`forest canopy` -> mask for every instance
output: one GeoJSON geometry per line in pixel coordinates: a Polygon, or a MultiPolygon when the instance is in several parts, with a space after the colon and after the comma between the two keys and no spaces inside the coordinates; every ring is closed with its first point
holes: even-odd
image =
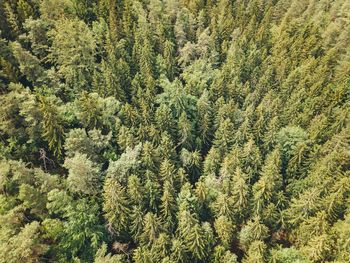
{"type": "Polygon", "coordinates": [[[19,263],[53,262],[168,263],[187,262],[208,263],[302,263],[321,262],[350,263],[350,0],[26,0],[0,0],[0,262],[19,263]]]}

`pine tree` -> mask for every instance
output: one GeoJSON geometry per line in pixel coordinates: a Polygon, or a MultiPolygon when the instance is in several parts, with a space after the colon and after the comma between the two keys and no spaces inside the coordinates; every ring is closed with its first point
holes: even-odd
{"type": "Polygon", "coordinates": [[[212,115],[210,101],[208,97],[208,91],[204,90],[197,102],[197,105],[199,129],[198,133],[200,137],[201,137],[204,144],[207,144],[210,140],[213,132],[211,127],[212,121],[212,115]]]}
{"type": "Polygon", "coordinates": [[[249,181],[251,182],[255,182],[262,162],[261,154],[259,149],[256,145],[253,139],[251,139],[244,145],[243,150],[241,156],[241,162],[244,168],[245,173],[249,176],[249,181]]]}
{"type": "Polygon", "coordinates": [[[165,62],[165,66],[167,78],[171,81],[174,79],[176,72],[175,50],[174,43],[167,39],[164,44],[164,48],[163,55],[165,62]]]}
{"type": "Polygon", "coordinates": [[[189,175],[192,182],[197,181],[200,175],[201,163],[201,155],[199,151],[190,152],[185,148],[183,148],[181,152],[181,153],[180,157],[184,167],[185,167],[187,174],[189,175]]]}
{"type": "Polygon", "coordinates": [[[35,56],[28,51],[23,48],[19,43],[15,42],[11,43],[11,48],[14,56],[18,62],[19,64],[19,68],[21,72],[28,80],[32,82],[33,85],[39,86],[45,84],[49,81],[48,80],[44,69],[40,63],[40,60],[35,56]]]}
{"type": "Polygon", "coordinates": [[[277,141],[277,133],[279,129],[279,121],[277,116],[276,116],[270,120],[267,126],[266,132],[264,133],[263,137],[262,141],[263,139],[264,150],[266,151],[270,151],[276,143],[277,141]]]}
{"type": "Polygon", "coordinates": [[[229,251],[230,250],[224,250],[226,249],[222,246],[219,245],[214,248],[214,253],[212,256],[212,262],[217,263],[222,263],[220,262],[227,263],[237,263],[238,261],[237,256],[229,251]]]}
{"type": "Polygon", "coordinates": [[[170,249],[170,239],[168,235],[162,232],[156,240],[151,250],[152,258],[154,261],[161,262],[168,257],[170,249]]]}
{"type": "Polygon", "coordinates": [[[288,263],[297,262],[306,263],[310,262],[307,258],[296,249],[292,247],[290,248],[283,248],[273,249],[271,253],[271,262],[276,263],[288,263]]]}
{"type": "Polygon", "coordinates": [[[150,179],[152,178],[148,178],[146,181],[145,186],[145,190],[148,202],[148,207],[153,211],[158,211],[160,200],[161,194],[161,185],[155,180],[150,179]]]}
{"type": "Polygon", "coordinates": [[[162,227],[160,221],[156,215],[151,212],[149,212],[144,216],[144,220],[143,224],[144,226],[141,238],[142,243],[149,246],[153,244],[155,242],[162,230],[162,227]]]}
{"type": "Polygon", "coordinates": [[[234,175],[233,180],[234,180],[232,188],[232,196],[234,204],[235,209],[237,210],[240,215],[240,216],[244,216],[246,213],[246,209],[248,208],[249,194],[250,191],[249,186],[247,182],[248,178],[246,174],[243,173],[240,169],[238,167],[234,175]]]}
{"type": "Polygon", "coordinates": [[[183,241],[175,238],[175,239],[172,240],[171,254],[171,258],[176,262],[186,262],[188,255],[187,257],[187,253],[185,245],[183,241]]]}
{"type": "Polygon", "coordinates": [[[222,245],[227,249],[231,246],[233,240],[235,228],[235,226],[232,220],[231,220],[225,216],[220,216],[215,220],[214,224],[215,230],[219,237],[222,245]]]}
{"type": "Polygon", "coordinates": [[[159,175],[160,179],[164,182],[168,182],[172,185],[174,183],[174,179],[176,172],[175,167],[169,159],[165,159],[160,165],[159,172],[160,173],[159,175]]]}
{"type": "Polygon", "coordinates": [[[40,99],[39,109],[41,113],[43,118],[42,129],[42,134],[43,138],[47,141],[50,149],[56,156],[60,157],[62,153],[62,147],[64,136],[64,132],[63,121],[60,116],[54,98],[49,99],[42,96],[38,99],[40,99]]]}
{"type": "Polygon", "coordinates": [[[90,129],[98,127],[102,124],[101,121],[102,109],[99,105],[99,97],[94,94],[90,94],[87,92],[83,92],[80,96],[79,100],[77,100],[77,105],[80,110],[77,115],[78,115],[79,120],[80,118],[82,122],[86,128],[90,128],[90,129]]]}
{"type": "Polygon", "coordinates": [[[205,259],[206,255],[206,245],[205,234],[201,226],[191,213],[187,211],[182,211],[179,215],[179,233],[180,237],[184,240],[186,248],[196,259],[201,260],[205,259]]]}
{"type": "Polygon", "coordinates": [[[65,80],[68,86],[67,93],[76,95],[81,91],[87,88],[89,90],[91,83],[91,79],[93,72],[94,62],[94,58],[96,46],[92,33],[88,26],[82,21],[64,19],[55,24],[55,27],[49,32],[49,36],[52,41],[52,46],[50,50],[49,58],[58,68],[58,72],[65,80]]]}
{"type": "Polygon", "coordinates": [[[186,240],[187,246],[192,255],[199,260],[204,260],[208,255],[208,246],[209,248],[211,242],[210,237],[211,236],[207,236],[207,234],[203,228],[204,225],[200,226],[199,224],[195,224],[192,228],[191,232],[188,236],[186,240]]]}
{"type": "Polygon", "coordinates": [[[300,143],[305,142],[308,136],[308,135],[304,130],[299,127],[288,127],[281,129],[281,130],[278,134],[278,138],[277,138],[282,150],[282,158],[284,166],[288,162],[292,155],[295,148],[300,143]]]}
{"type": "Polygon", "coordinates": [[[189,211],[194,213],[197,212],[198,206],[198,202],[196,196],[194,195],[192,187],[190,183],[187,182],[183,184],[177,198],[177,204],[179,209],[179,213],[181,213],[181,211],[189,211]]]}
{"type": "Polygon", "coordinates": [[[319,198],[320,192],[320,190],[316,188],[310,188],[303,193],[297,198],[291,200],[291,204],[289,209],[287,211],[288,216],[291,223],[293,224],[297,224],[306,219],[312,215],[316,212],[320,204],[319,205],[320,196],[319,198]]]}
{"type": "Polygon", "coordinates": [[[141,144],[140,144],[132,148],[127,148],[125,152],[121,155],[119,159],[116,161],[111,162],[108,168],[107,173],[107,177],[114,179],[124,185],[126,185],[126,183],[128,179],[128,175],[130,175],[133,171],[137,170],[140,166],[141,144]]]}
{"type": "Polygon", "coordinates": [[[218,174],[219,168],[221,163],[220,162],[222,158],[222,153],[221,155],[220,150],[215,147],[212,147],[209,151],[204,161],[204,174],[208,175],[211,174],[218,174]]]}
{"type": "Polygon", "coordinates": [[[218,217],[223,216],[229,219],[230,220],[234,220],[234,215],[235,217],[234,210],[234,204],[232,198],[226,194],[219,194],[216,200],[212,203],[212,207],[214,211],[214,215],[218,218],[218,217]]]}
{"type": "Polygon", "coordinates": [[[127,187],[128,199],[132,201],[135,205],[140,205],[141,207],[144,203],[143,196],[144,198],[144,189],[142,184],[139,178],[135,175],[130,175],[128,178],[127,187]]]}
{"type": "Polygon", "coordinates": [[[40,224],[38,221],[34,221],[25,225],[18,234],[11,237],[7,240],[6,246],[2,245],[2,248],[0,254],[0,258],[2,261],[19,262],[39,262],[42,256],[48,251],[49,247],[44,242],[42,235],[41,236],[40,224]]]}
{"type": "Polygon", "coordinates": [[[193,130],[193,126],[189,119],[188,119],[187,115],[185,111],[183,111],[180,116],[178,122],[179,138],[178,142],[179,141],[178,145],[182,145],[183,147],[187,147],[192,145],[193,137],[192,139],[193,130]]]}
{"type": "Polygon", "coordinates": [[[155,113],[155,118],[157,125],[162,131],[167,132],[172,135],[174,135],[175,131],[175,122],[171,109],[167,106],[163,104],[161,104],[160,107],[158,107],[155,113]]]}
{"type": "Polygon", "coordinates": [[[166,227],[166,229],[172,230],[174,226],[175,220],[174,221],[175,214],[177,209],[176,204],[175,194],[173,185],[168,181],[165,181],[163,188],[163,194],[161,200],[162,201],[161,206],[161,213],[162,219],[166,227]]]}
{"type": "Polygon", "coordinates": [[[261,176],[258,181],[254,184],[253,189],[253,196],[256,213],[260,213],[263,208],[270,202],[271,202],[274,195],[277,191],[281,190],[282,186],[281,164],[281,160],[279,151],[280,150],[276,149],[267,156],[264,166],[262,168],[261,176]]]}
{"type": "Polygon", "coordinates": [[[239,234],[239,238],[240,244],[245,251],[247,251],[250,246],[253,245],[254,241],[263,241],[268,235],[268,229],[265,225],[260,222],[260,218],[259,217],[255,217],[255,218],[249,221],[241,230],[239,234]]]}
{"type": "Polygon", "coordinates": [[[175,146],[173,141],[169,135],[168,133],[162,133],[161,135],[161,139],[157,149],[157,153],[161,158],[162,159],[174,159],[174,158],[176,155],[175,150],[175,146]]]}
{"type": "Polygon", "coordinates": [[[229,119],[225,119],[220,125],[216,131],[214,137],[214,144],[220,151],[221,152],[225,152],[229,150],[232,145],[233,141],[233,138],[232,133],[234,129],[234,127],[232,123],[229,119]]]}
{"type": "Polygon", "coordinates": [[[107,255],[107,245],[104,243],[98,250],[96,253],[94,260],[94,263],[104,263],[102,262],[111,263],[119,263],[124,262],[125,258],[124,259],[123,255],[111,255],[109,252],[107,255]]]}
{"type": "Polygon", "coordinates": [[[26,184],[21,184],[20,187],[18,197],[22,202],[23,200],[23,205],[25,208],[30,209],[31,214],[35,214],[39,216],[45,214],[46,205],[47,199],[42,197],[42,193],[37,189],[36,190],[33,186],[26,184]]]}
{"type": "Polygon", "coordinates": [[[248,263],[261,263],[265,262],[266,245],[261,241],[254,241],[249,247],[247,255],[243,260],[243,262],[248,263]]]}
{"type": "Polygon", "coordinates": [[[108,226],[111,230],[121,234],[128,229],[129,225],[128,226],[130,210],[126,192],[124,188],[114,179],[108,177],[104,184],[104,190],[103,195],[104,201],[103,210],[105,213],[105,217],[108,222],[108,226]]]}

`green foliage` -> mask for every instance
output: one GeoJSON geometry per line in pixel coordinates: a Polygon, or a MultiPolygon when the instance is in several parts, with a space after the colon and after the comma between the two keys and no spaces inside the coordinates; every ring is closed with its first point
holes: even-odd
{"type": "Polygon", "coordinates": [[[174,226],[174,217],[177,209],[175,195],[174,189],[172,184],[168,181],[167,180],[164,184],[163,194],[161,198],[161,215],[167,229],[172,229],[174,226]]]}
{"type": "Polygon", "coordinates": [[[55,155],[61,156],[62,152],[63,141],[64,135],[64,131],[63,122],[60,116],[57,114],[58,112],[57,106],[55,104],[54,98],[46,98],[42,96],[40,98],[40,104],[39,109],[42,115],[43,120],[42,131],[42,136],[48,143],[50,150],[52,150],[55,155]]]}
{"type": "Polygon", "coordinates": [[[23,183],[20,187],[18,197],[23,203],[24,207],[29,208],[32,214],[36,214],[41,215],[45,213],[46,203],[47,202],[46,198],[42,198],[42,193],[37,189],[30,185],[24,184],[23,183]]]}
{"type": "Polygon", "coordinates": [[[293,263],[295,262],[306,263],[310,262],[307,258],[296,249],[292,247],[290,248],[283,248],[275,249],[271,251],[271,257],[270,261],[273,263],[293,263]]]}
{"type": "Polygon", "coordinates": [[[125,260],[123,256],[121,255],[111,255],[109,252],[107,255],[107,247],[105,243],[97,250],[94,261],[94,263],[118,263],[125,262],[125,260]]]}
{"type": "MultiPolygon", "coordinates": [[[[259,214],[264,207],[269,203],[273,201],[274,194],[282,189],[282,177],[280,169],[281,169],[281,160],[280,155],[278,150],[275,150],[268,155],[265,163],[262,169],[261,176],[257,182],[253,186],[253,193],[254,205],[257,213],[259,214]]],[[[277,202],[278,200],[274,201],[277,202]]]]}
{"type": "Polygon", "coordinates": [[[247,255],[243,260],[242,262],[249,263],[261,263],[265,262],[265,257],[266,245],[261,241],[254,241],[249,247],[247,254],[247,255]]]}
{"type": "Polygon", "coordinates": [[[18,234],[8,238],[7,242],[2,243],[0,253],[0,257],[1,261],[16,262],[38,262],[48,249],[48,245],[45,244],[43,239],[40,234],[40,222],[34,221],[30,223],[25,225],[18,234]]]}
{"type": "Polygon", "coordinates": [[[254,241],[263,241],[268,235],[268,228],[260,222],[260,219],[261,218],[257,217],[252,220],[249,221],[241,230],[239,234],[239,238],[240,244],[244,250],[247,250],[254,241]]]}
{"type": "Polygon", "coordinates": [[[75,114],[77,118],[82,124],[84,128],[90,129],[94,129],[109,130],[113,129],[113,125],[115,124],[115,119],[114,115],[119,108],[119,102],[115,98],[111,97],[104,98],[100,97],[97,93],[89,93],[85,91],[81,93],[79,98],[75,100],[76,108],[75,114]]]}
{"type": "Polygon", "coordinates": [[[139,158],[141,149],[141,145],[137,145],[134,149],[128,148],[126,149],[125,153],[123,153],[117,161],[111,162],[108,168],[107,172],[107,176],[111,178],[115,179],[122,183],[124,183],[127,181],[127,177],[133,170],[138,168],[140,164],[140,162],[139,158]]]}
{"type": "Polygon", "coordinates": [[[239,213],[239,214],[243,215],[247,212],[245,211],[248,207],[249,203],[249,186],[247,182],[247,175],[243,173],[240,169],[241,168],[237,168],[233,178],[232,195],[233,200],[235,208],[239,213]]]}
{"type": "Polygon", "coordinates": [[[213,240],[211,240],[211,228],[208,233],[205,228],[205,224],[200,225],[197,220],[190,212],[186,211],[179,212],[179,236],[181,240],[185,246],[186,250],[191,253],[193,257],[197,260],[204,260],[208,255],[208,247],[213,240]]]}
{"type": "Polygon", "coordinates": [[[255,0],[236,1],[218,0],[117,0],[1,0],[0,9],[0,262],[184,262],[244,263],[281,262],[350,262],[349,234],[350,158],[350,37],[349,1],[255,0]]]}
{"type": "Polygon", "coordinates": [[[104,186],[104,191],[103,196],[105,201],[104,204],[103,209],[105,213],[105,217],[109,223],[109,227],[118,233],[126,230],[128,226],[129,214],[129,208],[127,196],[125,190],[115,179],[110,178],[105,181],[104,186]]]}
{"type": "Polygon", "coordinates": [[[233,239],[234,236],[235,226],[233,222],[231,220],[224,216],[220,216],[215,220],[214,224],[215,230],[222,243],[225,248],[229,248],[233,239]]]}
{"type": "Polygon", "coordinates": [[[92,141],[88,136],[85,130],[83,129],[73,129],[71,130],[70,130],[65,141],[64,147],[66,152],[66,156],[71,157],[72,157],[77,153],[85,154],[89,157],[95,156],[94,155],[95,151],[94,146],[92,141]]]}
{"type": "Polygon", "coordinates": [[[282,129],[281,129],[278,135],[277,139],[279,143],[281,149],[284,162],[288,162],[298,145],[305,142],[307,140],[308,136],[308,135],[302,128],[298,127],[286,127],[282,129]]]}
{"type": "Polygon", "coordinates": [[[339,220],[335,225],[334,223],[333,229],[336,242],[336,247],[337,251],[335,253],[335,258],[340,261],[344,261],[344,262],[350,259],[350,249],[349,245],[346,241],[346,237],[348,236],[349,230],[349,226],[350,222],[349,218],[349,214],[347,214],[344,220],[339,220]]]}
{"type": "Polygon", "coordinates": [[[38,58],[29,52],[22,48],[22,46],[18,43],[14,42],[11,46],[12,51],[14,56],[18,62],[19,64],[19,68],[22,74],[35,85],[43,85],[45,82],[45,77],[46,79],[45,73],[46,73],[44,69],[40,64],[40,62],[38,58]]]}
{"type": "Polygon", "coordinates": [[[144,216],[144,220],[143,225],[144,225],[143,232],[141,236],[142,243],[143,243],[149,246],[150,245],[151,245],[155,242],[159,235],[161,231],[161,226],[160,221],[153,213],[149,212],[144,216]]]}
{"type": "Polygon", "coordinates": [[[99,184],[100,170],[98,166],[90,160],[83,154],[77,153],[71,158],[67,158],[64,163],[64,167],[68,169],[69,171],[67,179],[68,186],[70,191],[85,194],[94,194],[98,193],[100,189],[99,184]]]}
{"type": "Polygon", "coordinates": [[[91,81],[94,65],[94,57],[96,46],[92,33],[88,26],[83,21],[75,19],[73,20],[65,19],[61,19],[56,21],[53,29],[48,34],[52,42],[52,45],[50,49],[49,60],[57,66],[57,73],[66,80],[68,94],[72,93],[75,94],[91,86],[91,81]]]}
{"type": "Polygon", "coordinates": [[[227,263],[234,263],[238,262],[237,256],[224,248],[223,246],[216,246],[214,249],[214,253],[213,253],[211,262],[216,263],[222,262],[227,263]]]}
{"type": "Polygon", "coordinates": [[[78,201],[73,207],[69,207],[65,215],[67,219],[62,237],[61,245],[65,249],[73,256],[79,255],[84,259],[88,259],[92,256],[99,246],[103,238],[104,234],[104,230],[103,226],[99,222],[99,220],[97,212],[99,208],[97,204],[93,202],[89,202],[83,199],[78,201]],[[87,250],[90,253],[86,253],[87,250]]]}

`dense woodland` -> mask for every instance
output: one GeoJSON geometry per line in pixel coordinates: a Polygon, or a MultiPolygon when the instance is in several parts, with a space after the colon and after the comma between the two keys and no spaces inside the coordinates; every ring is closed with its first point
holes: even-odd
{"type": "Polygon", "coordinates": [[[208,262],[213,263],[273,263],[350,262],[350,0],[47,0],[0,0],[0,262],[17,263],[47,262],[144,263],[208,262]]]}

